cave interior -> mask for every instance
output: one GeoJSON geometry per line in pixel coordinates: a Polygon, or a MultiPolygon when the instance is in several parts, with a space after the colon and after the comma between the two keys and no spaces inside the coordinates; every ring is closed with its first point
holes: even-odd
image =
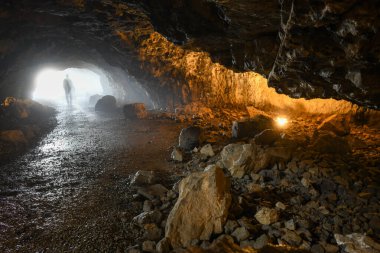
{"type": "Polygon", "coordinates": [[[187,252],[191,253],[212,252],[380,252],[380,3],[376,0],[315,0],[258,1],[254,0],[45,0],[3,0],[0,4],[0,252],[187,252]]]}

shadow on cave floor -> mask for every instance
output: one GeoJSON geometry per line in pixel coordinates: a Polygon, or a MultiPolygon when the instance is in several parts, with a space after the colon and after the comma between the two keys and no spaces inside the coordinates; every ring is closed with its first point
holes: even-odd
{"type": "Polygon", "coordinates": [[[128,219],[139,212],[140,208],[133,206],[132,193],[128,186],[129,176],[137,170],[141,169],[166,171],[170,148],[176,141],[181,125],[170,121],[151,121],[147,120],[133,121],[126,121],[121,114],[103,117],[90,111],[78,108],[69,109],[59,108],[57,127],[34,148],[16,160],[0,167],[0,252],[43,252],[70,251],[85,252],[104,251],[113,252],[133,243],[131,239],[135,237],[129,228],[123,225],[123,219],[128,219]]]}

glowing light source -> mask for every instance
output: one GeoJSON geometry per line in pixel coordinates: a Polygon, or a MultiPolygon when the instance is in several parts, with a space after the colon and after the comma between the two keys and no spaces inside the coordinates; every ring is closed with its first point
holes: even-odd
{"type": "Polygon", "coordinates": [[[38,100],[46,100],[57,103],[65,103],[65,93],[63,87],[63,80],[67,74],[71,80],[73,85],[74,99],[78,100],[82,99],[88,101],[88,96],[96,94],[103,94],[103,89],[101,84],[99,75],[92,71],[88,69],[69,68],[62,71],[51,69],[45,69],[38,73],[35,80],[35,89],[33,95],[33,99],[38,100]]]}
{"type": "Polygon", "coordinates": [[[275,120],[278,126],[281,127],[285,127],[288,123],[288,119],[284,117],[277,117],[275,120]]]}

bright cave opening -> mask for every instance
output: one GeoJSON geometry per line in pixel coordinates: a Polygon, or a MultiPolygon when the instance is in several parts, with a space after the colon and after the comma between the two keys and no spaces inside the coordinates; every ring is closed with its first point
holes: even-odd
{"type": "Polygon", "coordinates": [[[104,94],[104,90],[102,85],[100,75],[88,69],[80,68],[68,68],[63,70],[59,70],[48,68],[40,71],[36,76],[34,86],[35,88],[32,97],[34,100],[51,104],[60,105],[67,103],[63,81],[68,78],[71,84],[71,88],[72,104],[83,104],[88,103],[89,98],[93,95],[97,94],[100,95],[104,94]]]}

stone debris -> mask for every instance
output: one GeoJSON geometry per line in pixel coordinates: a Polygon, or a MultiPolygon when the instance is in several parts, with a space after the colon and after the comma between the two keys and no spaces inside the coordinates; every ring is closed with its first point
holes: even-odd
{"type": "Polygon", "coordinates": [[[221,161],[224,167],[224,168],[228,169],[232,176],[238,178],[242,178],[245,174],[249,172],[252,166],[252,162],[253,162],[252,158],[253,150],[251,144],[229,144],[222,149],[221,156],[221,161]]]}
{"type": "Polygon", "coordinates": [[[209,144],[204,145],[200,150],[200,153],[208,157],[213,157],[215,154],[211,145],[209,144]]]}
{"type": "Polygon", "coordinates": [[[209,157],[199,149],[190,153],[188,162],[179,164],[181,169],[186,170],[188,176],[179,183],[171,184],[172,189],[159,196],[152,196],[152,200],[142,203],[143,211],[160,210],[163,216],[160,223],[153,222],[159,228],[166,228],[165,234],[158,238],[154,237],[157,252],[170,252],[172,245],[175,252],[232,252],[244,252],[253,252],[272,249],[273,245],[290,248],[292,252],[321,252],[325,253],[352,252],[376,252],[380,220],[371,214],[380,208],[376,195],[376,187],[371,176],[365,177],[369,185],[364,184],[364,179],[360,179],[363,168],[369,173],[363,164],[349,158],[353,151],[346,146],[346,137],[342,137],[333,132],[320,129],[314,133],[308,130],[310,135],[289,132],[285,134],[275,134],[275,130],[266,130],[261,134],[276,135],[276,140],[256,141],[260,135],[254,138],[222,146],[212,144],[214,155],[209,157]],[[372,245],[363,251],[350,237],[353,231],[360,232],[359,236],[367,233],[366,246],[372,245]],[[213,164],[218,164],[231,179],[231,192],[224,189],[215,190],[218,181],[229,181],[220,170],[213,164]],[[215,198],[216,192],[221,192],[230,197],[231,204],[228,210],[221,211],[219,201],[228,202],[222,198],[215,198]],[[223,180],[215,180],[216,176],[204,178],[205,174],[210,172],[223,175],[223,180]],[[220,222],[219,216],[223,217],[224,222],[220,222]],[[351,168],[361,168],[360,171],[351,168]]]}
{"type": "Polygon", "coordinates": [[[171,159],[175,161],[182,162],[183,160],[183,154],[181,150],[179,148],[175,147],[174,147],[172,152],[171,155],[171,159]]]}
{"type": "Polygon", "coordinates": [[[154,200],[156,197],[160,198],[164,197],[169,190],[167,188],[160,184],[157,184],[153,185],[145,187],[139,187],[137,192],[141,195],[150,200],[154,200]]]}
{"type": "Polygon", "coordinates": [[[169,238],[173,248],[189,246],[194,239],[209,240],[212,233],[222,233],[224,225],[226,221],[229,207],[231,202],[230,187],[230,183],[220,168],[215,166],[204,172],[194,173],[182,180],[179,186],[179,197],[175,205],[168,216],[165,232],[165,237],[169,238]]]}
{"type": "Polygon", "coordinates": [[[335,239],[338,245],[339,245],[343,246],[345,251],[349,253],[379,253],[380,251],[380,243],[376,242],[371,238],[365,235],[357,233],[353,233],[353,234],[344,235],[340,234],[334,234],[335,239]]]}
{"type": "Polygon", "coordinates": [[[125,118],[130,119],[143,119],[148,117],[148,112],[146,111],[145,104],[143,103],[134,103],[130,104],[127,104],[123,106],[123,111],[125,118]]]}
{"type": "Polygon", "coordinates": [[[249,231],[244,227],[239,227],[237,228],[233,231],[231,235],[239,242],[246,240],[250,235],[249,231]]]}
{"type": "Polygon", "coordinates": [[[140,170],[136,172],[131,180],[130,184],[133,185],[148,185],[154,183],[156,179],[156,175],[154,171],[148,171],[140,170]]]}
{"type": "Polygon", "coordinates": [[[275,209],[268,208],[266,207],[262,207],[254,216],[258,222],[264,225],[269,225],[278,221],[279,217],[278,211],[275,209]]]}

